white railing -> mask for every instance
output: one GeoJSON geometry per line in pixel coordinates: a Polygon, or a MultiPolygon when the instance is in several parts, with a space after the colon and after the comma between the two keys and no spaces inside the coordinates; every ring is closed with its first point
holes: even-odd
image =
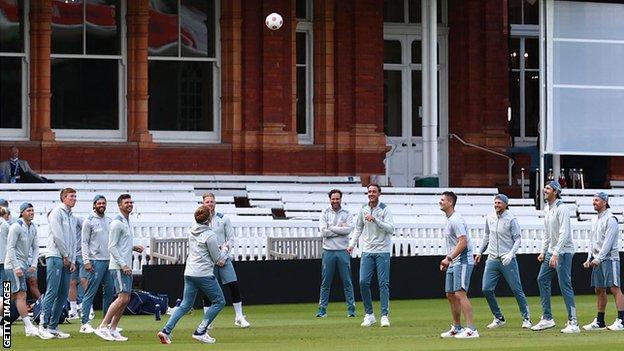
{"type": "MultiPolygon", "coordinates": [[[[318,228],[316,223],[309,221],[274,221],[269,223],[247,223],[243,222],[234,224],[236,239],[235,245],[232,250],[235,260],[242,261],[258,261],[267,259],[267,237],[311,237],[318,236],[318,228]]],[[[444,224],[440,223],[431,224],[417,223],[403,223],[395,225],[395,233],[392,239],[394,257],[416,256],[433,256],[446,254],[446,245],[443,236],[444,224]]],[[[142,266],[148,264],[149,242],[151,237],[160,238],[182,238],[187,236],[188,223],[177,223],[164,222],[160,223],[134,223],[135,239],[135,244],[143,245],[145,249],[143,253],[134,253],[133,269],[138,275],[142,270],[142,266]]],[[[541,248],[543,229],[541,224],[521,225],[522,237],[522,243],[518,253],[523,254],[536,254],[540,252],[541,248]]],[[[586,252],[591,227],[591,223],[576,223],[572,229],[572,235],[576,248],[576,252],[586,252]]],[[[484,225],[470,224],[468,230],[477,251],[484,235],[484,225]]],[[[358,257],[362,254],[355,249],[352,257],[358,257]]],[[[620,247],[624,247],[624,239],[621,235],[620,247]]],[[[621,232],[624,227],[620,226],[621,232]]]]}

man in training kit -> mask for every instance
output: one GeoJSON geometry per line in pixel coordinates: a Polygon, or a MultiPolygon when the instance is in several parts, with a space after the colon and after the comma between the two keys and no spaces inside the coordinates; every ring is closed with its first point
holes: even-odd
{"type": "Polygon", "coordinates": [[[589,324],[582,327],[586,330],[602,330],[606,328],[613,331],[624,331],[624,296],[620,288],[619,232],[617,219],[609,209],[608,195],[602,191],[593,196],[593,207],[598,212],[598,216],[592,219],[592,230],[587,259],[582,266],[586,268],[592,267],[591,284],[595,289],[597,300],[597,317],[589,324]],[[618,315],[612,325],[606,326],[605,319],[605,311],[608,300],[607,289],[614,295],[618,315]]]}
{"type": "Polygon", "coordinates": [[[475,264],[479,263],[483,254],[488,255],[482,282],[482,289],[495,320],[486,327],[490,329],[501,327],[507,323],[500,309],[495,296],[495,290],[501,275],[510,287],[516,299],[523,319],[522,328],[531,328],[530,315],[526,297],[523,291],[517,262],[515,256],[521,244],[521,236],[520,227],[517,220],[508,209],[509,198],[503,194],[497,194],[494,203],[495,212],[487,216],[485,226],[485,235],[479,251],[475,258],[475,264]]]}
{"type": "Polygon", "coordinates": [[[67,338],[71,335],[58,330],[58,321],[68,297],[70,276],[75,271],[76,220],[72,213],[72,209],[76,203],[76,191],[71,188],[64,188],[60,195],[61,203],[48,214],[49,232],[46,259],[46,282],[47,286],[43,302],[43,321],[40,325],[39,333],[46,337],[50,336],[58,338],[67,338]]]}
{"type": "MultiPolygon", "coordinates": [[[[243,313],[242,300],[235,270],[232,262],[232,258],[230,251],[234,244],[234,231],[231,223],[229,219],[221,213],[215,211],[216,202],[214,193],[205,193],[202,197],[202,202],[209,210],[211,214],[211,221],[210,226],[215,234],[222,254],[223,264],[214,266],[214,275],[219,283],[229,288],[231,295],[232,304],[235,311],[235,319],[234,324],[242,328],[249,328],[250,324],[243,313]]],[[[211,301],[204,299],[204,310],[207,311],[211,301]]],[[[205,328],[211,329],[212,325],[200,325],[200,329],[205,328]]]]}
{"type": "Polygon", "coordinates": [[[543,313],[541,320],[530,329],[537,331],[547,329],[555,326],[551,310],[551,282],[553,274],[557,274],[559,284],[566,306],[568,318],[565,328],[560,331],[564,333],[580,333],[577,321],[575,304],[571,278],[571,269],[573,256],[575,252],[571,234],[569,209],[561,199],[561,185],[556,181],[551,181],[544,188],[544,197],[548,204],[545,216],[545,227],[542,250],[537,259],[541,264],[539,274],[537,279],[543,313]]]}
{"type": "Polygon", "coordinates": [[[378,200],[382,190],[378,184],[369,184],[367,188],[369,203],[363,206],[358,214],[355,228],[347,250],[350,255],[362,236],[360,271],[360,288],[365,311],[365,315],[361,327],[371,327],[376,321],[374,314],[370,287],[373,273],[377,272],[381,309],[381,317],[380,326],[389,328],[390,324],[388,317],[389,309],[390,254],[392,250],[392,244],[391,240],[394,230],[394,224],[391,212],[387,205],[378,200]]]}
{"type": "Polygon", "coordinates": [[[33,206],[29,203],[24,203],[20,205],[20,219],[11,225],[9,231],[6,249],[6,257],[4,263],[6,278],[11,281],[11,286],[12,300],[15,300],[17,309],[25,327],[25,336],[38,336],[43,339],[49,339],[55,336],[48,334],[40,334],[38,329],[32,323],[31,318],[28,314],[28,309],[26,301],[27,286],[25,277],[27,271],[36,271],[37,267],[37,260],[39,248],[36,226],[32,221],[34,217],[34,211],[33,206]],[[35,259],[29,259],[29,253],[32,248],[35,259]]]}
{"type": "MultiPolygon", "coordinates": [[[[101,195],[96,195],[93,200],[93,213],[88,216],[83,223],[81,242],[82,250],[83,266],[80,273],[80,278],[86,280],[86,285],[84,297],[82,304],[83,311],[90,311],[93,305],[93,301],[100,285],[103,285],[103,312],[105,316],[112,301],[114,293],[114,288],[112,278],[109,272],[110,255],[108,248],[111,219],[105,215],[107,201],[105,197],[101,195]]],[[[92,333],[94,330],[89,323],[89,314],[83,312],[81,323],[80,333],[92,333]]]]}
{"type": "Polygon", "coordinates": [[[115,300],[109,307],[104,319],[99,326],[94,331],[95,334],[108,341],[127,341],[127,337],[121,335],[117,328],[117,326],[130,299],[133,278],[132,273],[132,251],[142,252],[143,246],[133,246],[134,235],[132,226],[129,222],[129,216],[133,209],[133,202],[129,194],[123,194],[118,197],[117,202],[119,209],[119,213],[112,221],[110,225],[110,231],[108,244],[108,248],[110,255],[109,272],[112,276],[114,283],[117,296],[115,300]],[[107,327],[110,323],[110,329],[107,327]]]}
{"type": "Polygon", "coordinates": [[[467,294],[474,265],[472,240],[468,232],[466,223],[462,216],[455,211],[455,207],[457,200],[456,194],[450,191],[444,191],[438,205],[447,217],[444,233],[447,249],[447,256],[440,262],[440,271],[446,271],[445,278],[445,292],[449,302],[454,323],[449,331],[439,334],[443,338],[478,338],[479,334],[474,324],[472,307],[467,294]],[[461,325],[461,315],[462,311],[468,327],[464,328],[461,325]]]}
{"type": "Polygon", "coordinates": [[[347,313],[348,317],[355,317],[355,303],[351,275],[350,256],[347,250],[349,243],[349,235],[354,228],[353,217],[347,210],[341,207],[342,193],[339,189],[334,189],[329,192],[330,206],[321,213],[319,221],[319,230],[323,239],[322,268],[322,280],[320,291],[319,307],[316,317],[326,317],[330,290],[334,274],[337,268],[344,288],[344,293],[347,305],[347,313]]]}
{"type": "Polygon", "coordinates": [[[201,206],[194,212],[195,224],[189,229],[188,242],[189,247],[184,274],[184,293],[182,303],[175,310],[163,329],[156,334],[164,345],[172,343],[171,334],[179,320],[193,308],[197,293],[200,289],[210,300],[211,305],[204,313],[203,321],[191,337],[203,343],[213,343],[217,340],[209,336],[205,326],[210,325],[215,318],[225,305],[225,300],[220,286],[215,276],[215,265],[224,265],[223,254],[219,247],[220,240],[210,227],[213,210],[205,206],[201,206]]]}

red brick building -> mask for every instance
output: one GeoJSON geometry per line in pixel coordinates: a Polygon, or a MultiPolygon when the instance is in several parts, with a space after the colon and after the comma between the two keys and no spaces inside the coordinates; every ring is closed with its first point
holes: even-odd
{"type": "Polygon", "coordinates": [[[447,139],[452,132],[469,142],[500,151],[511,145],[513,136],[523,144],[536,143],[535,120],[528,106],[518,118],[515,106],[535,98],[528,93],[516,100],[514,87],[517,69],[529,80],[530,59],[515,70],[515,45],[527,55],[534,37],[524,32],[510,33],[510,28],[534,30],[532,18],[539,2],[523,0],[479,1],[438,0],[435,9],[438,25],[433,33],[437,38],[437,68],[427,64],[422,40],[432,28],[420,24],[433,14],[417,0],[226,0],[204,1],[182,0],[54,0],[0,0],[0,15],[6,19],[0,33],[0,61],[2,72],[0,123],[0,153],[6,156],[8,145],[17,144],[34,169],[42,172],[207,173],[237,174],[386,175],[386,165],[396,173],[392,182],[409,184],[414,176],[437,174],[442,185],[489,186],[507,182],[507,160],[447,139]],[[272,32],[264,24],[265,16],[274,11],[284,16],[283,28],[272,32]],[[438,128],[439,139],[428,144],[422,136],[438,128]],[[517,128],[510,128],[507,116],[510,105],[517,128]],[[436,83],[424,76],[437,71],[436,83]],[[437,87],[437,94],[430,95],[426,87],[437,87]],[[423,102],[436,97],[437,106],[423,102]]]}

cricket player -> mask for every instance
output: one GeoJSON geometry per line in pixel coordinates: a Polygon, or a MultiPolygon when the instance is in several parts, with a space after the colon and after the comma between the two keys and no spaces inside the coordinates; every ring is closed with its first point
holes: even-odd
{"type": "Polygon", "coordinates": [[[531,328],[531,324],[529,310],[526,297],[523,291],[517,262],[515,256],[521,244],[521,236],[520,227],[517,220],[508,209],[509,198],[503,194],[497,194],[494,200],[494,213],[487,216],[485,226],[485,234],[479,252],[475,257],[475,264],[480,263],[483,254],[488,255],[482,282],[482,289],[494,318],[487,328],[491,329],[500,327],[507,324],[495,297],[495,290],[501,275],[510,287],[516,299],[522,318],[522,328],[531,328]]]}
{"type": "Polygon", "coordinates": [[[34,217],[34,210],[32,204],[24,202],[20,206],[20,218],[10,226],[6,248],[6,256],[4,261],[5,275],[11,283],[12,300],[14,300],[20,316],[24,324],[26,336],[37,336],[43,339],[49,339],[55,337],[49,333],[41,335],[37,327],[33,326],[31,318],[28,314],[28,308],[26,302],[26,294],[27,290],[26,279],[26,271],[36,271],[37,267],[37,259],[29,259],[29,253],[32,249],[35,253],[34,257],[38,257],[39,247],[36,226],[32,221],[34,217]]]}
{"type": "Polygon", "coordinates": [[[467,294],[469,288],[471,275],[474,267],[473,246],[471,238],[468,232],[466,223],[462,216],[454,210],[457,200],[456,194],[450,191],[444,191],[441,196],[439,203],[439,207],[445,214],[447,218],[444,233],[447,249],[447,254],[440,264],[440,270],[445,272],[445,292],[450,305],[453,322],[450,330],[441,334],[441,338],[478,338],[479,334],[474,324],[472,307],[467,294]],[[461,324],[461,313],[463,313],[467,325],[464,329],[461,324]]]}
{"type": "MultiPolygon", "coordinates": [[[[195,223],[189,230],[188,244],[189,250],[184,273],[184,292],[183,299],[179,307],[175,311],[163,329],[157,334],[162,344],[170,344],[172,340],[171,334],[179,320],[193,308],[197,293],[200,289],[210,300],[212,305],[206,310],[201,324],[209,326],[225,305],[225,300],[220,285],[215,276],[215,265],[224,265],[223,255],[219,247],[220,241],[211,228],[212,210],[206,206],[201,206],[194,212],[195,223]]],[[[210,336],[205,327],[202,333],[194,333],[191,337],[203,343],[214,343],[216,340],[210,336]]]]}
{"type": "Polygon", "coordinates": [[[39,333],[47,337],[51,335],[56,338],[67,338],[71,335],[63,332],[58,329],[59,318],[62,312],[68,296],[70,277],[75,270],[76,238],[76,220],[72,213],[72,209],[76,203],[76,190],[69,188],[64,188],[60,194],[61,203],[48,214],[49,232],[46,259],[46,280],[47,286],[43,302],[43,321],[40,325],[39,333]]]}
{"type": "Polygon", "coordinates": [[[349,243],[348,251],[350,255],[362,236],[362,244],[360,248],[362,254],[360,264],[360,288],[365,311],[365,315],[361,326],[369,327],[377,323],[374,314],[370,287],[373,274],[376,270],[378,281],[381,309],[380,327],[390,327],[389,315],[389,288],[390,266],[390,256],[392,249],[391,239],[394,231],[394,223],[390,208],[384,203],[379,201],[381,190],[380,185],[372,183],[367,188],[369,203],[363,206],[358,214],[355,229],[349,243]]]}
{"type": "MultiPolygon", "coordinates": [[[[111,276],[109,272],[110,258],[110,254],[108,249],[110,225],[112,221],[106,214],[107,200],[103,195],[96,195],[93,200],[93,212],[83,221],[81,239],[83,266],[80,273],[80,278],[85,280],[86,287],[83,301],[82,303],[83,311],[90,311],[93,305],[93,301],[99,287],[103,286],[103,312],[105,316],[112,301],[114,293],[114,284],[111,276]]],[[[90,316],[86,313],[82,313],[80,333],[93,333],[94,329],[89,322],[90,316]]]]}
{"type": "Polygon", "coordinates": [[[567,310],[568,318],[565,328],[561,329],[562,333],[580,333],[577,321],[574,293],[571,280],[571,269],[573,256],[575,252],[570,227],[570,214],[568,208],[561,199],[561,187],[558,181],[551,181],[544,188],[544,197],[548,204],[545,217],[545,229],[542,250],[537,259],[541,264],[540,270],[537,280],[540,293],[540,298],[543,312],[541,320],[530,329],[537,331],[553,328],[556,324],[552,316],[551,305],[551,283],[552,277],[556,273],[567,310]]]}
{"type": "Polygon", "coordinates": [[[95,334],[108,341],[126,341],[129,339],[124,336],[117,330],[117,326],[130,299],[133,278],[132,273],[132,251],[143,252],[143,247],[139,245],[135,246],[133,244],[134,235],[132,226],[129,221],[129,216],[133,209],[134,202],[129,194],[123,194],[118,197],[117,202],[119,210],[119,214],[113,219],[110,225],[110,231],[108,245],[108,249],[110,254],[109,273],[112,277],[115,286],[115,290],[117,297],[109,307],[105,316],[99,327],[94,330],[95,334]]]}
{"type": "Polygon", "coordinates": [[[342,192],[338,189],[333,189],[329,192],[330,206],[320,214],[319,225],[319,230],[323,239],[322,268],[322,281],[320,289],[320,295],[318,311],[316,317],[326,317],[331,285],[334,277],[334,273],[337,269],[343,284],[344,293],[347,305],[347,317],[356,317],[355,308],[355,302],[351,275],[350,256],[347,250],[349,243],[349,235],[353,230],[354,226],[353,221],[353,216],[345,209],[341,206],[342,192]]]}
{"type": "Polygon", "coordinates": [[[608,329],[614,331],[624,331],[624,298],[620,286],[619,234],[618,220],[609,209],[608,196],[605,192],[599,192],[593,196],[593,206],[599,215],[592,219],[592,230],[587,259],[583,265],[586,269],[592,267],[591,284],[595,289],[597,300],[597,317],[590,323],[582,327],[586,330],[599,330],[608,329]],[[606,326],[605,319],[605,311],[608,300],[607,295],[607,288],[614,297],[618,314],[613,324],[606,326]]]}

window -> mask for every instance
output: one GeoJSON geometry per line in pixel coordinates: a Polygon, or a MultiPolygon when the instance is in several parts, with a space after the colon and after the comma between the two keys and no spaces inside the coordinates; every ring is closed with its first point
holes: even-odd
{"type": "Polygon", "coordinates": [[[511,119],[511,128],[510,132],[520,144],[525,143],[534,143],[538,135],[539,109],[539,28],[538,24],[539,14],[539,0],[509,0],[509,16],[511,31],[509,46],[510,85],[511,119]]]}
{"type": "MultiPolygon", "coordinates": [[[[384,21],[387,25],[389,23],[406,24],[420,24],[422,20],[421,8],[421,0],[384,0],[384,5],[383,9],[384,13],[384,21]]],[[[446,5],[446,1],[437,0],[437,17],[438,23],[446,23],[445,19],[447,10],[446,5]]]]}
{"type": "MultiPolygon", "coordinates": [[[[407,133],[403,128],[403,124],[409,124],[408,128],[411,137],[422,137],[422,63],[421,57],[422,43],[420,38],[410,35],[386,35],[384,42],[384,131],[387,136],[400,137],[407,133]],[[409,121],[403,118],[404,114],[409,121]]],[[[443,91],[440,86],[439,70],[441,69],[439,55],[440,48],[438,44],[438,91],[443,91]]],[[[440,94],[438,94],[438,120],[440,120],[441,113],[440,106],[440,94]]],[[[438,123],[438,135],[440,126],[438,123]]]]}
{"type": "Polygon", "coordinates": [[[155,140],[179,142],[204,142],[219,141],[219,118],[218,91],[219,87],[218,54],[218,28],[217,24],[218,2],[202,0],[150,0],[149,45],[149,117],[148,126],[155,140]]]}
{"type": "Polygon", "coordinates": [[[124,16],[124,2],[120,0],[53,0],[52,5],[51,63],[51,124],[59,140],[80,140],[85,139],[108,140],[120,140],[124,139],[125,121],[124,115],[125,77],[123,60],[125,48],[124,29],[121,23],[124,16]]]}
{"type": "Polygon", "coordinates": [[[296,94],[297,100],[296,111],[297,131],[300,143],[313,143],[313,88],[312,57],[313,45],[312,0],[297,0],[296,5],[296,15],[298,20],[296,32],[296,94]]]}
{"type": "Polygon", "coordinates": [[[27,93],[28,72],[27,61],[28,43],[25,33],[28,33],[27,26],[27,2],[20,0],[0,0],[0,137],[5,140],[22,140],[27,138],[27,119],[28,114],[27,93]]]}

